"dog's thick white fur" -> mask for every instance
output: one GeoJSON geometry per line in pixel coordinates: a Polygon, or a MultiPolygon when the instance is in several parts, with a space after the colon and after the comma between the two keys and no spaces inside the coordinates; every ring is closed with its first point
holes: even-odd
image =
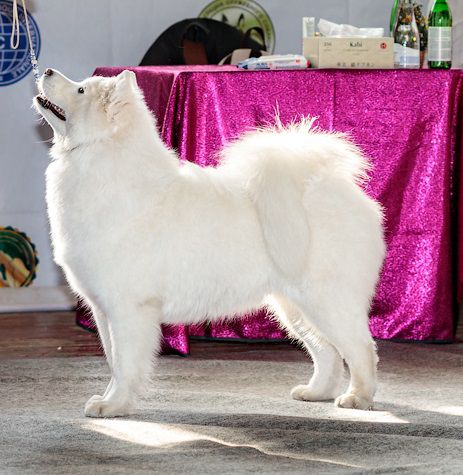
{"type": "Polygon", "coordinates": [[[309,401],[334,399],[338,407],[371,409],[376,385],[376,349],[368,328],[368,312],[385,251],[381,207],[364,193],[358,184],[365,176],[366,162],[359,150],[341,135],[311,130],[311,121],[254,131],[229,145],[222,153],[222,163],[216,170],[182,162],[162,142],[132,71],[125,71],[115,78],[93,77],[77,84],[56,71],[48,70],[39,83],[44,97],[35,99],[35,106],[54,129],[53,159],[46,172],[48,209],[56,262],[62,267],[72,289],[86,300],[93,313],[113,377],[103,395],[90,398],[85,407],[86,416],[103,417],[128,415],[150,374],[153,358],[160,347],[160,323],[187,323],[218,319],[260,307],[263,302],[270,306],[281,325],[309,351],[315,365],[310,383],[294,387],[292,398],[309,401]],[[342,393],[343,358],[351,371],[348,390],[342,393]]]}

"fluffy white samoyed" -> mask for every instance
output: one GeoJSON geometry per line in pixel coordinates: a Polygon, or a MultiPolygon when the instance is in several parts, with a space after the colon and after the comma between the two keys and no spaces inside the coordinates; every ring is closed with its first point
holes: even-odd
{"type": "Polygon", "coordinates": [[[252,131],[222,150],[220,167],[204,168],[182,161],[164,145],[132,71],[125,71],[113,78],[92,77],[81,82],[71,81],[56,70],[48,69],[41,79],[35,107],[54,129],[53,159],[46,172],[47,203],[56,263],[63,268],[71,288],[90,305],[113,377],[103,395],[91,396],[85,407],[86,416],[109,417],[129,414],[149,377],[154,357],[160,348],[161,323],[174,324],[216,320],[268,305],[281,325],[309,351],[315,368],[309,384],[296,386],[290,395],[297,400],[312,401],[334,399],[337,407],[371,409],[376,385],[376,349],[368,327],[368,311],[385,253],[381,207],[361,190],[367,164],[360,151],[342,135],[311,130],[312,121],[307,119],[296,124],[252,131]],[[342,394],[344,359],[350,369],[350,385],[342,394]]]}

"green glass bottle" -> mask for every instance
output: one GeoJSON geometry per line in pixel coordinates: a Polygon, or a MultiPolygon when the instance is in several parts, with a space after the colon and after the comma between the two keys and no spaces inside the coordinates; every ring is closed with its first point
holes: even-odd
{"type": "Polygon", "coordinates": [[[390,30],[390,36],[393,36],[394,31],[397,18],[397,12],[398,8],[399,0],[394,0],[394,2],[391,10],[390,21],[390,27],[389,32],[390,30]]]}
{"type": "Polygon", "coordinates": [[[446,0],[436,0],[430,12],[428,23],[429,27],[428,32],[428,64],[429,68],[438,69],[450,69],[452,56],[452,15],[446,0]]]}

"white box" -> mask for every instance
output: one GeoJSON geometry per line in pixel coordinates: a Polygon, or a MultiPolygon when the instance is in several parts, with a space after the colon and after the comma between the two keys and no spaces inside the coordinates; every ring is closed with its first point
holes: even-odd
{"type": "Polygon", "coordinates": [[[315,36],[303,38],[303,55],[310,60],[312,67],[321,68],[364,69],[391,69],[394,67],[393,38],[389,37],[367,38],[318,37],[315,36]]]}

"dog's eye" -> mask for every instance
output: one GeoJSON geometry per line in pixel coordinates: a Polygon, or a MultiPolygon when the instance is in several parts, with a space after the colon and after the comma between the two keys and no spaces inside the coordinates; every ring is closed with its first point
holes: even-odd
{"type": "Polygon", "coordinates": [[[81,87],[78,89],[78,93],[83,94],[84,93],[84,89],[85,88],[81,87]]]}

